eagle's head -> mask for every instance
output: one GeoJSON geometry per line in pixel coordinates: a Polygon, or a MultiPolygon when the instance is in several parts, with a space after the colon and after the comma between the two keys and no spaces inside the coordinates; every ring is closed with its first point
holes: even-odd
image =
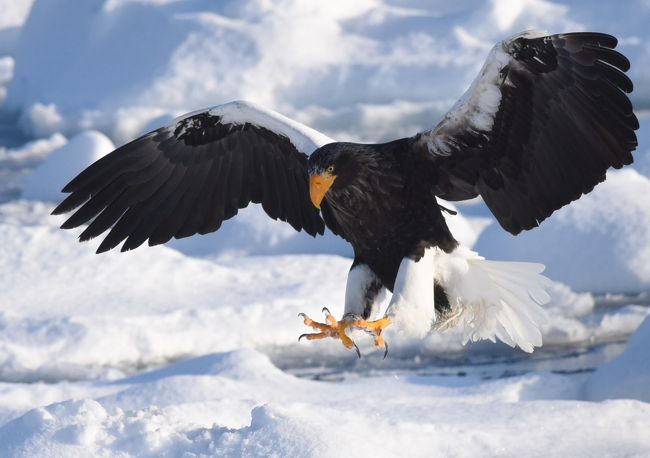
{"type": "Polygon", "coordinates": [[[358,144],[337,142],[325,145],[314,152],[309,158],[308,169],[310,181],[310,197],[314,206],[320,209],[323,198],[334,199],[338,196],[344,195],[349,198],[353,194],[370,191],[372,184],[373,176],[379,165],[377,152],[358,144]]]}

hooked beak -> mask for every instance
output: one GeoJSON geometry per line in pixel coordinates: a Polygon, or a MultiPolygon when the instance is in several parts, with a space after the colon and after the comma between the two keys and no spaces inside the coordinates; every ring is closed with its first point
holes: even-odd
{"type": "Polygon", "coordinates": [[[310,197],[313,204],[316,208],[320,209],[321,203],[325,195],[332,185],[337,176],[325,172],[324,173],[310,176],[310,197]]]}

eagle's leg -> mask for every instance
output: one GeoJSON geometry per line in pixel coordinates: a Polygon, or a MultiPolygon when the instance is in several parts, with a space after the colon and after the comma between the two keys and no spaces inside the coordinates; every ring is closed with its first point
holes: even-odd
{"type": "Polygon", "coordinates": [[[313,340],[329,337],[341,339],[344,346],[349,349],[355,348],[360,357],[360,352],[353,340],[345,333],[349,329],[362,329],[374,336],[375,345],[385,349],[384,358],[387,353],[387,345],[381,333],[385,327],[391,324],[391,320],[387,317],[371,322],[369,318],[377,315],[385,294],[385,287],[375,273],[360,259],[356,258],[348,275],[345,298],[345,307],[342,319],[338,321],[332,316],[327,308],[322,309],[326,314],[326,323],[318,323],[303,314],[298,314],[304,319],[304,323],[320,332],[300,336],[299,341],[302,337],[313,340]]]}
{"type": "Polygon", "coordinates": [[[325,314],[327,323],[316,322],[303,313],[298,314],[303,318],[304,324],[313,328],[321,332],[303,334],[298,338],[299,342],[303,338],[310,340],[314,340],[326,338],[328,337],[340,339],[344,346],[349,349],[354,348],[360,358],[360,352],[355,342],[344,332],[352,326],[352,321],[344,318],[338,322],[326,307],[322,309],[325,314]]]}

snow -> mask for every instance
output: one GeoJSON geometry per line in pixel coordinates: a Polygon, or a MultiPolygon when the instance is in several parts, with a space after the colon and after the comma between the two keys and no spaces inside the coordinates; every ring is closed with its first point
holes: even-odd
{"type": "MultiPolygon", "coordinates": [[[[0,379],[25,381],[114,377],[134,367],[156,365],[190,355],[271,345],[292,346],[299,334],[305,330],[296,315],[303,311],[313,316],[325,305],[339,317],[343,311],[345,279],[351,263],[351,259],[330,255],[285,255],[219,259],[190,257],[164,246],[121,253],[93,254],[99,240],[79,245],[74,233],[57,229],[63,218],[49,216],[52,205],[34,201],[16,201],[0,206],[0,244],[5,248],[0,261],[0,291],[0,379]]],[[[598,319],[592,315],[594,304],[590,295],[571,293],[566,287],[556,286],[551,290],[550,325],[543,329],[544,339],[557,345],[617,338],[631,333],[650,311],[639,306],[608,310],[598,319]]],[[[430,349],[434,354],[462,350],[460,335],[450,332],[429,336],[422,345],[429,349],[428,339],[438,339],[441,349],[430,349]]],[[[343,351],[336,342],[320,343],[300,349],[311,351],[343,351]]],[[[410,339],[397,333],[393,337],[396,343],[410,339]]],[[[362,351],[372,343],[361,337],[362,351]]]]}
{"type": "Polygon", "coordinates": [[[0,57],[0,104],[4,101],[7,91],[5,85],[13,78],[13,74],[14,60],[9,56],[0,57]]]}
{"type": "MultiPolygon", "coordinates": [[[[0,427],[0,441],[11,456],[239,456],[340,456],[342,446],[350,455],[399,456],[429,456],[433,455],[480,456],[508,455],[563,456],[578,451],[587,456],[644,454],[650,451],[650,441],[646,433],[650,404],[626,400],[592,403],[579,400],[580,382],[551,374],[537,374],[485,382],[470,376],[457,384],[444,377],[427,376],[387,377],[331,383],[296,378],[277,369],[267,357],[251,349],[234,352],[210,354],[138,376],[120,380],[104,386],[105,391],[83,399],[65,401],[32,410],[0,427]]],[[[67,394],[74,398],[75,389],[67,394]]]]}
{"type": "Polygon", "coordinates": [[[26,20],[32,6],[33,0],[0,0],[0,10],[2,13],[0,16],[0,55],[11,53],[17,42],[22,26],[26,20]]]}
{"type": "Polygon", "coordinates": [[[0,202],[4,202],[9,199],[17,197],[21,192],[21,183],[36,165],[40,164],[49,153],[65,144],[67,139],[58,132],[47,138],[29,141],[16,148],[10,148],[0,147],[0,202]]]}
{"type": "MultiPolygon", "coordinates": [[[[321,130],[333,138],[371,140],[386,139],[430,127],[459,97],[476,75],[491,46],[507,36],[536,27],[554,32],[591,28],[617,34],[624,39],[621,49],[633,59],[632,78],[639,83],[647,81],[650,55],[642,44],[647,32],[643,18],[648,5],[637,2],[616,6],[622,14],[610,14],[608,5],[576,0],[561,5],[544,0],[522,2],[469,0],[455,4],[407,2],[400,8],[379,0],[349,2],[338,0],[323,4],[285,0],[273,3],[257,0],[218,3],[103,0],[88,1],[80,8],[74,0],[36,0],[12,53],[16,60],[15,77],[11,84],[5,108],[29,113],[36,106],[53,104],[64,121],[60,127],[66,135],[88,127],[105,132],[118,144],[130,139],[154,118],[238,99],[252,100],[321,130]],[[392,114],[379,120],[374,114],[378,109],[392,114]],[[409,113],[404,123],[394,123],[407,108],[409,113]]],[[[650,100],[642,84],[637,84],[639,100],[650,100]]],[[[30,130],[29,118],[23,128],[30,130]]]]}
{"type": "Polygon", "coordinates": [[[650,318],[646,318],[636,332],[630,339],[625,351],[615,359],[605,364],[592,374],[586,384],[587,399],[597,401],[608,399],[635,399],[650,403],[650,360],[647,355],[647,350],[650,345],[650,318]]]}
{"type": "MultiPolygon", "coordinates": [[[[336,456],[343,444],[350,453],[399,454],[428,457],[431,453],[462,455],[531,454],[531,442],[540,454],[569,455],[577,451],[594,455],[649,453],[650,447],[645,431],[650,407],[643,402],[624,400],[593,403],[584,393],[588,376],[551,374],[546,359],[540,360],[541,367],[526,374],[493,380],[476,374],[467,376],[395,371],[393,364],[408,360],[409,341],[396,334],[388,336],[392,352],[385,364],[361,337],[362,358],[359,362],[336,342],[295,343],[297,334],[303,332],[297,311],[316,313],[324,304],[340,315],[349,260],[334,256],[265,256],[226,261],[189,257],[165,247],[94,256],[92,246],[78,244],[73,234],[56,229],[61,219],[47,217],[52,205],[33,201],[16,201],[0,206],[0,242],[5,249],[1,262],[0,379],[0,447],[7,456],[178,456],[182,454],[236,456],[336,456]],[[288,357],[293,363],[315,361],[335,369],[336,360],[347,364],[341,380],[333,382],[304,379],[279,369],[288,357]],[[369,365],[376,375],[359,378],[353,374],[369,365]],[[160,369],[132,375],[140,366],[160,369]],[[621,431],[613,440],[607,431],[621,431]]],[[[647,307],[635,306],[607,309],[595,317],[593,297],[558,286],[550,309],[551,325],[543,333],[548,346],[620,339],[633,331],[648,314],[647,307]]],[[[415,346],[417,358],[440,357],[460,351],[460,339],[453,333],[434,334],[415,346]]],[[[495,351],[474,344],[472,352],[495,351]]],[[[427,367],[413,359],[416,368],[427,367]]]]}
{"type": "Polygon", "coordinates": [[[99,132],[90,130],[79,133],[58,149],[51,151],[48,155],[22,182],[22,197],[26,199],[54,202],[61,200],[61,188],[82,170],[89,165],[115,149],[114,145],[106,136],[99,132]]]}
{"type": "Polygon", "coordinates": [[[64,118],[58,111],[56,106],[52,103],[47,104],[35,103],[22,113],[20,123],[25,133],[33,137],[44,137],[64,130],[64,118]]]}
{"type": "Polygon", "coordinates": [[[618,2],[524,0],[433,2],[252,0],[219,2],[154,0],[0,0],[0,117],[0,456],[339,456],[343,454],[393,456],[650,456],[647,340],[650,335],[650,273],[648,269],[650,213],[648,203],[650,164],[650,65],[647,24],[649,2],[618,2]],[[268,217],[254,204],[213,234],[174,241],[165,246],[95,256],[96,241],[78,244],[77,233],[58,229],[64,219],[48,215],[63,196],[57,191],[87,164],[135,136],[170,123],[182,113],[239,99],[251,100],[341,140],[384,141],[431,128],[473,81],[493,43],[532,27],[554,32],[591,29],[615,34],[632,63],[633,97],[641,122],[635,165],[614,173],[592,193],[553,215],[537,229],[513,238],[499,228],[480,201],[441,205],[461,211],[457,216],[445,215],[456,238],[486,257],[545,263],[551,279],[548,322],[541,327],[543,346],[530,355],[486,341],[462,345],[462,330],[455,329],[415,339],[388,327],[389,356],[384,361],[368,335],[355,333],[363,358],[334,341],[296,342],[298,335],[309,331],[296,315],[302,311],[317,319],[323,305],[340,317],[345,301],[345,284],[352,254],[348,244],[330,234],[314,239],[268,217]]]}
{"type": "Polygon", "coordinates": [[[597,186],[594,191],[560,210],[534,230],[523,233],[515,237],[502,230],[498,225],[492,225],[483,232],[476,245],[476,250],[489,259],[534,260],[546,264],[548,277],[560,279],[578,291],[633,293],[650,289],[650,265],[647,261],[650,256],[650,200],[638,197],[650,195],[650,179],[630,168],[619,171],[609,171],[605,182],[597,186]]]}

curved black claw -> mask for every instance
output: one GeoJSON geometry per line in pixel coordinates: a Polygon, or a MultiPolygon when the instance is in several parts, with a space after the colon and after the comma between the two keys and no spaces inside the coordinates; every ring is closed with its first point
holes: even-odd
{"type": "Polygon", "coordinates": [[[298,338],[298,342],[300,342],[302,338],[306,338],[308,335],[306,332],[305,334],[301,334],[298,338]]]}
{"type": "Polygon", "coordinates": [[[384,342],[385,350],[383,357],[383,359],[387,359],[386,358],[388,355],[388,346],[387,342],[384,342]]]}
{"type": "Polygon", "coordinates": [[[306,314],[301,312],[300,314],[299,312],[297,316],[303,319],[307,318],[306,314]]]}
{"type": "Polygon", "coordinates": [[[353,343],[354,347],[356,351],[357,355],[359,359],[361,358],[361,354],[359,349],[356,343],[354,341],[353,343]]]}
{"type": "Polygon", "coordinates": [[[322,309],[322,313],[323,313],[327,315],[331,315],[331,313],[327,307],[323,307],[322,309]]]}

